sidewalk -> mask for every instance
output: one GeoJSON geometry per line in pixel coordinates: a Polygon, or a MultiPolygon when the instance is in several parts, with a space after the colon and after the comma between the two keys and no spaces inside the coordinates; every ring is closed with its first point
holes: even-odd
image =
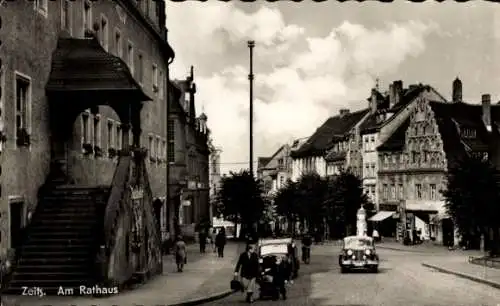
{"type": "Polygon", "coordinates": [[[402,243],[398,242],[393,239],[388,238],[387,240],[383,240],[380,242],[376,242],[375,246],[379,249],[385,249],[390,250],[410,252],[425,253],[446,252],[450,252],[447,247],[433,243],[435,242],[425,241],[421,244],[413,245],[403,245],[402,243]]]}
{"type": "Polygon", "coordinates": [[[188,263],[182,273],[176,272],[176,266],[172,255],[164,257],[164,263],[163,274],[155,277],[145,284],[135,289],[126,291],[119,294],[105,298],[81,297],[47,296],[42,298],[13,296],[4,296],[5,305],[34,306],[46,305],[57,306],[81,306],[96,305],[100,306],[129,305],[182,305],[186,302],[201,299],[205,299],[211,296],[222,296],[230,294],[229,286],[235,262],[243,248],[241,244],[229,243],[226,247],[224,258],[218,258],[207,246],[207,254],[200,254],[198,245],[188,245],[188,263]]]}
{"type": "Polygon", "coordinates": [[[500,271],[499,269],[487,267],[475,264],[469,263],[469,256],[453,256],[431,260],[422,263],[423,267],[431,268],[443,273],[452,274],[456,276],[474,281],[480,283],[488,285],[492,287],[500,289],[500,271]]]}

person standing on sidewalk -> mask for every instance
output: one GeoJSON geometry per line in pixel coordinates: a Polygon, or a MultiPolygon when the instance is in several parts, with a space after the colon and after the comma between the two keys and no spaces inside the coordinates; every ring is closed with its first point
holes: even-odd
{"type": "Polygon", "coordinates": [[[242,282],[246,292],[246,303],[251,303],[255,301],[253,295],[255,291],[256,287],[256,279],[259,275],[260,269],[259,264],[259,260],[258,256],[255,252],[255,246],[251,244],[246,246],[246,251],[242,253],[239,257],[234,273],[235,277],[241,276],[242,282]]]}
{"type": "Polygon", "coordinates": [[[215,252],[216,254],[217,249],[216,244],[217,230],[216,228],[213,228],[211,234],[211,242],[214,254],[215,252]]]}
{"type": "Polygon", "coordinates": [[[187,261],[187,255],[186,244],[183,240],[182,236],[177,236],[177,241],[175,245],[175,249],[174,251],[177,268],[178,273],[179,272],[183,272],[183,268],[187,261]]]}
{"type": "Polygon", "coordinates": [[[207,235],[206,230],[204,227],[201,227],[200,230],[199,235],[200,253],[202,254],[206,252],[207,235]]]}
{"type": "Polygon", "coordinates": [[[218,257],[223,258],[224,256],[224,248],[226,244],[227,240],[224,228],[221,228],[221,229],[217,235],[215,241],[216,246],[218,254],[218,257]]]}

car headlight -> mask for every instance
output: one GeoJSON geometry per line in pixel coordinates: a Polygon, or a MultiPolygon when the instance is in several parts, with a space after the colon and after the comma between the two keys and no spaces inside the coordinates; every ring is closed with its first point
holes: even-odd
{"type": "Polygon", "coordinates": [[[348,250],[347,253],[348,257],[349,256],[353,255],[353,251],[352,250],[348,250]]]}
{"type": "Polygon", "coordinates": [[[370,255],[371,254],[371,250],[367,249],[366,251],[365,249],[365,254],[368,255],[370,255]]]}
{"type": "Polygon", "coordinates": [[[259,259],[259,263],[263,263],[263,259],[259,259]]]}

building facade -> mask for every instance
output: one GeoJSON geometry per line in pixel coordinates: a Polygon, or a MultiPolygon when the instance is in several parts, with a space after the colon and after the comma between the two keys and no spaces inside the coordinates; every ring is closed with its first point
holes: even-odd
{"type": "Polygon", "coordinates": [[[1,94],[0,98],[2,137],[0,206],[2,210],[0,221],[2,225],[1,250],[12,245],[10,234],[15,227],[24,226],[37,204],[38,189],[53,173],[64,183],[83,185],[110,185],[120,151],[128,141],[147,147],[148,141],[154,142],[149,149],[150,162],[147,169],[154,197],[161,202],[166,196],[166,101],[168,65],[174,54],[166,40],[164,1],[90,1],[86,0],[68,1],[41,1],[2,1],[0,14],[2,19],[0,55],[1,59],[0,76],[1,94]],[[110,87],[121,93],[129,90],[130,95],[124,97],[146,101],[141,108],[135,109],[136,122],[123,122],[127,111],[122,108],[128,98],[115,102],[112,98],[123,96],[112,94],[105,98],[110,87]],[[105,100],[89,109],[73,114],[80,102],[70,91],[105,100]],[[19,213],[14,216],[10,211],[13,203],[19,213]],[[64,63],[74,65],[66,71],[64,63]],[[110,73],[115,67],[124,68],[110,73]]]}
{"type": "Polygon", "coordinates": [[[173,80],[170,87],[172,96],[168,122],[168,137],[169,145],[167,155],[167,159],[169,163],[169,212],[172,212],[169,218],[169,224],[171,232],[180,231],[187,236],[194,236],[196,227],[200,222],[209,220],[209,154],[209,130],[207,126],[207,116],[203,113],[197,118],[195,104],[196,85],[194,81],[194,70],[191,66],[190,75],[184,80],[173,80]],[[175,229],[178,224],[181,228],[175,229]]]}
{"type": "Polygon", "coordinates": [[[285,144],[280,147],[272,156],[267,159],[267,163],[262,165],[259,172],[261,173],[261,179],[267,184],[266,191],[267,195],[271,196],[276,193],[279,189],[284,187],[289,179],[291,179],[292,170],[291,168],[292,164],[292,160],[290,155],[291,149],[291,144],[285,144]]]}
{"type": "Polygon", "coordinates": [[[210,220],[213,220],[213,217],[219,217],[216,216],[215,205],[217,201],[217,194],[221,185],[222,174],[221,171],[221,158],[222,148],[213,145],[213,140],[210,140],[210,144],[209,146],[210,150],[209,163],[209,181],[210,191],[209,189],[210,195],[210,220]]]}
{"type": "Polygon", "coordinates": [[[469,104],[462,101],[462,85],[460,80],[456,79],[453,84],[452,102],[433,101],[425,97],[420,97],[410,116],[386,142],[379,147],[380,168],[379,172],[381,200],[381,209],[400,212],[400,217],[406,217],[399,224],[398,233],[401,238],[401,231],[412,229],[420,231],[423,238],[432,240],[445,245],[457,245],[459,238],[450,216],[447,215],[442,191],[446,190],[448,169],[455,167],[457,161],[465,155],[478,155],[493,161],[497,158],[492,150],[496,143],[494,132],[491,128],[491,121],[497,119],[499,106],[491,106],[491,99],[489,95],[482,95],[482,105],[469,104]]]}
{"type": "Polygon", "coordinates": [[[368,100],[369,102],[370,116],[360,125],[360,131],[362,142],[362,158],[363,162],[362,171],[363,186],[364,190],[379,211],[380,186],[378,182],[379,162],[377,147],[386,141],[405,121],[409,116],[419,97],[426,97],[438,101],[446,101],[443,97],[430,86],[421,84],[415,85],[411,85],[407,88],[403,88],[403,81],[394,81],[389,87],[388,93],[382,93],[377,89],[373,88],[371,96],[368,100]]]}
{"type": "Polygon", "coordinates": [[[359,124],[364,121],[368,113],[366,109],[354,112],[345,109],[341,109],[338,115],[331,117],[310,136],[297,150],[293,150],[291,154],[293,159],[292,166],[292,180],[298,180],[303,173],[308,173],[315,172],[321,176],[332,175],[343,169],[347,169],[351,164],[350,157],[353,156],[353,165],[360,162],[359,157],[357,145],[355,143],[358,139],[355,133],[359,127],[359,124]]]}

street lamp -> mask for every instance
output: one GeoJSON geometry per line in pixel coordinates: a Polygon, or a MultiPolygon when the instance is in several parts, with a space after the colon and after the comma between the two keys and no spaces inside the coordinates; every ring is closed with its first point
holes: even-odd
{"type": "Polygon", "coordinates": [[[253,178],[254,173],[253,170],[253,81],[254,77],[253,72],[253,49],[255,46],[255,41],[252,40],[247,42],[248,47],[250,52],[250,68],[248,77],[249,81],[249,170],[253,178]]]}

